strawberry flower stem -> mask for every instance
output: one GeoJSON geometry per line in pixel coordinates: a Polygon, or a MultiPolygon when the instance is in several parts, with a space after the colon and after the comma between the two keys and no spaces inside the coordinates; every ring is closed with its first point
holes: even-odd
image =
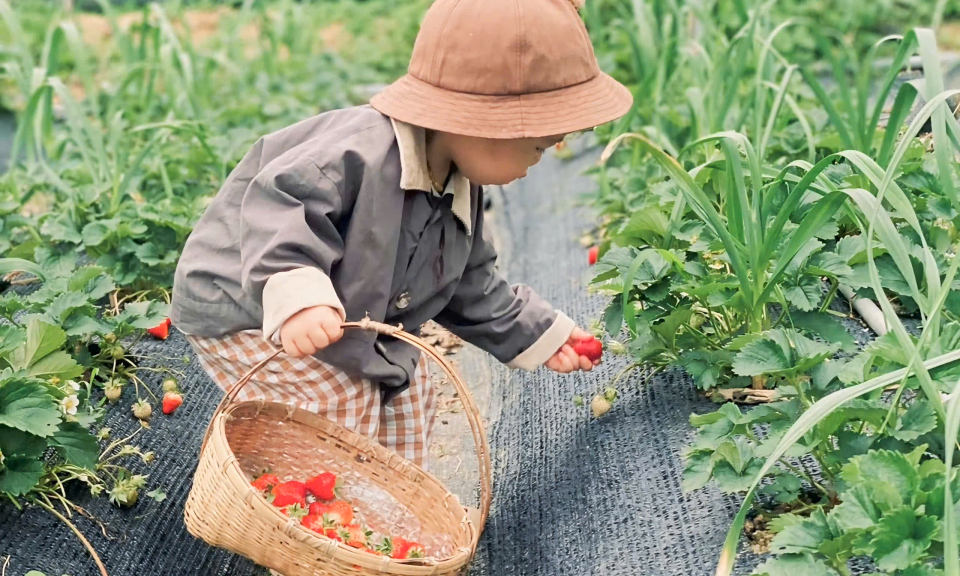
{"type": "Polygon", "coordinates": [[[107,571],[102,561],[93,546],[74,524],[66,517],[61,514],[51,505],[38,499],[32,499],[39,506],[47,510],[68,527],[69,527],[82,543],[93,558],[102,576],[109,576],[107,571]]]}

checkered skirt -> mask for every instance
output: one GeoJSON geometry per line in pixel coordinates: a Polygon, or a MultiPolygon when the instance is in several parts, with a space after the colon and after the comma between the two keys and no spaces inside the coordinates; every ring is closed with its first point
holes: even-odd
{"type": "MultiPolygon", "coordinates": [[[[237,396],[239,401],[260,399],[293,405],[316,413],[350,430],[371,438],[405,458],[421,466],[426,466],[430,438],[436,414],[436,396],[425,359],[421,358],[409,388],[386,403],[382,402],[379,386],[367,379],[352,377],[335,367],[311,356],[295,358],[282,353],[258,371],[237,396]]],[[[219,387],[226,391],[254,366],[277,351],[258,330],[247,330],[216,338],[187,337],[197,354],[204,369],[219,387]]]]}

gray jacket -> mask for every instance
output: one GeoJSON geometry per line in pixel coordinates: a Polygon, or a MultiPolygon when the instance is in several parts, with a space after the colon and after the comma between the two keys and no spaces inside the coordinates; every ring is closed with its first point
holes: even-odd
{"type": "MultiPolygon", "coordinates": [[[[496,252],[483,236],[482,190],[454,172],[442,194],[434,190],[426,175],[424,130],[386,118],[368,106],[328,112],[261,138],[232,172],[187,241],[175,275],[171,319],[181,331],[196,336],[215,337],[242,330],[259,329],[275,341],[282,322],[303,308],[323,304],[338,308],[345,319],[356,320],[366,317],[415,330],[430,318],[513,367],[535,370],[563,345],[575,325],[526,286],[510,286],[495,270],[496,252]]],[[[391,398],[408,384],[420,354],[409,345],[367,332],[347,331],[341,341],[319,352],[316,357],[349,373],[379,382],[391,398]]]]}

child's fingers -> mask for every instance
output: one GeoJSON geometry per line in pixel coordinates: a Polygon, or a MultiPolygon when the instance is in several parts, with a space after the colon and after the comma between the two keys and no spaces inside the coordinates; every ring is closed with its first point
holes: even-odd
{"type": "Polygon", "coordinates": [[[320,324],[328,340],[327,347],[331,344],[335,343],[341,339],[343,335],[343,329],[339,319],[327,318],[320,324]]]}
{"type": "Polygon", "coordinates": [[[300,357],[301,353],[291,338],[287,337],[283,337],[281,338],[284,351],[288,356],[296,357],[300,357]]]}
{"type": "Polygon", "coordinates": [[[579,356],[579,366],[581,370],[589,372],[593,369],[594,365],[592,361],[588,358],[584,356],[579,356]]]}
{"type": "Polygon", "coordinates": [[[294,340],[295,343],[300,352],[301,357],[314,354],[318,350],[311,340],[309,334],[304,334],[294,340]]]}
{"type": "Polygon", "coordinates": [[[320,328],[313,329],[308,332],[307,336],[309,340],[315,348],[313,354],[317,350],[326,348],[329,345],[330,341],[328,334],[321,326],[320,328]]]}

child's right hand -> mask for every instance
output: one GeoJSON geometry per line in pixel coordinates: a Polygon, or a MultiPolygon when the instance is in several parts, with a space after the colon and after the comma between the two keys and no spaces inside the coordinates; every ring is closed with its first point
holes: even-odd
{"type": "Polygon", "coordinates": [[[289,318],[282,326],[280,332],[280,340],[286,354],[295,357],[302,357],[314,354],[341,339],[343,332],[341,315],[337,309],[327,306],[315,306],[300,311],[289,318]]]}

